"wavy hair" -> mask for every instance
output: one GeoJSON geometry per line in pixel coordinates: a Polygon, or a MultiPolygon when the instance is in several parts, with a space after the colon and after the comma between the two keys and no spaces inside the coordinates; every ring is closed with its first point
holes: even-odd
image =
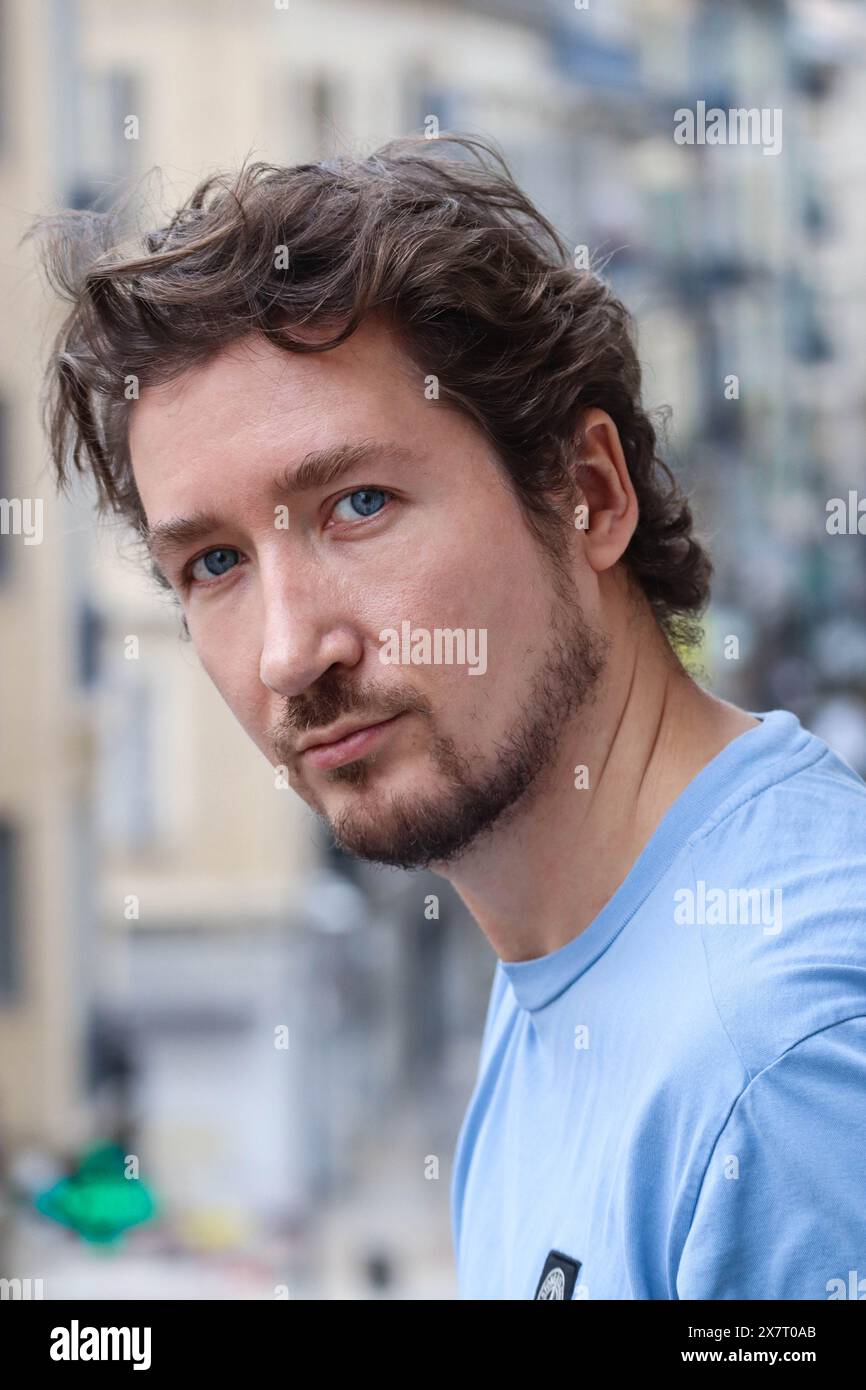
{"type": "Polygon", "coordinates": [[[638,502],[639,520],[623,560],[669,639],[685,646],[698,640],[697,617],[708,600],[711,563],[695,535],[690,504],[658,452],[656,431],[641,402],[641,375],[630,314],[596,271],[576,269],[562,238],[515,183],[496,148],[478,138],[450,135],[394,139],[367,158],[348,157],[287,167],[246,159],[237,172],[206,176],[162,228],[138,235],[130,247],[124,199],[105,211],[65,211],[36,220],[48,281],[70,305],[47,364],[42,408],[58,485],[65,488],[74,469],[95,479],[98,511],[115,511],[143,535],[145,520],[129,456],[127,382],[134,377],[140,386],[166,383],[252,330],[291,352],[324,351],[347,339],[373,311],[386,311],[410,360],[438,378],[440,398],[470,417],[489,440],[536,535],[548,542],[566,526],[566,501],[573,500],[583,412],[591,406],[606,410],[616,425],[638,502]]]}

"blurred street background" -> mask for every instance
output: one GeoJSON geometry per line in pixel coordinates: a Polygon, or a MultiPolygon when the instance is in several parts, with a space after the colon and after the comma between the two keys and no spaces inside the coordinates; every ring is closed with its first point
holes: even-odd
{"type": "Polygon", "coordinates": [[[37,412],[41,371],[58,317],[24,234],[34,216],[60,206],[90,208],[158,166],[167,210],[207,172],[235,167],[246,155],[285,164],[368,150],[394,135],[438,127],[494,138],[518,179],[576,249],[586,247],[637,317],[647,405],[670,409],[664,455],[691,489],[717,571],[698,667],[709,688],[755,712],[786,706],[866,774],[866,525],[828,530],[828,503],[866,496],[866,6],[858,0],[589,0],[285,0],[0,0],[0,287],[5,317],[0,359],[0,497],[44,499],[43,543],[0,534],[0,1279],[28,1281],[43,1298],[454,1298],[448,1198],[453,1146],[472,1085],[495,956],[444,880],[362,866],[329,849],[315,821],[247,740],[200,668],[169,601],[143,579],[121,530],[92,524],[89,497],[55,498],[37,412]],[[674,111],[697,104],[782,110],[783,148],[675,143],[674,111]]]}

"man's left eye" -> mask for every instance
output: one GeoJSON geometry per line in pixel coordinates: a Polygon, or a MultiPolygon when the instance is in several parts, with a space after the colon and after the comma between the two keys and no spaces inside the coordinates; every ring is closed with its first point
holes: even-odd
{"type": "Polygon", "coordinates": [[[382,490],[365,488],[356,490],[342,498],[335,504],[334,515],[339,507],[350,504],[358,510],[352,515],[344,515],[338,519],[347,520],[363,518],[376,514],[387,501],[389,494],[382,490]]]}

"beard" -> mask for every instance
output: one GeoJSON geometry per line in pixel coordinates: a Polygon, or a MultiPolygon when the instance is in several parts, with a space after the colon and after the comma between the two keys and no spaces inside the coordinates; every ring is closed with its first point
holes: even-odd
{"type": "MultiPolygon", "coordinates": [[[[433,766],[429,792],[393,793],[386,798],[375,792],[377,752],[328,772],[328,782],[346,785],[359,793],[350,805],[329,820],[315,803],[313,807],[338,848],[359,859],[408,870],[455,865],[484,835],[526,813],[544,783],[542,774],[556,763],[566,725],[580,709],[596,697],[610,639],[585,622],[571,584],[559,570],[556,577],[550,639],[507,735],[485,756],[478,749],[462,752],[451,737],[435,733],[428,750],[433,766]]],[[[377,719],[410,708],[432,720],[432,709],[418,694],[389,691],[389,703],[377,719]]],[[[335,715],[350,713],[336,692],[327,695],[335,715]]]]}

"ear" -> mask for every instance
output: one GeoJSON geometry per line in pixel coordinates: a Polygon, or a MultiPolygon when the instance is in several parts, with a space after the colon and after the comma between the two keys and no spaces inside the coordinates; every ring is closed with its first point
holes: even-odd
{"type": "Polygon", "coordinates": [[[583,535],[586,557],[596,574],[611,568],[623,555],[635,530],[638,519],[638,505],[617,429],[611,417],[603,410],[592,406],[583,415],[578,441],[579,449],[575,477],[586,511],[581,517],[579,525],[583,535]]]}

